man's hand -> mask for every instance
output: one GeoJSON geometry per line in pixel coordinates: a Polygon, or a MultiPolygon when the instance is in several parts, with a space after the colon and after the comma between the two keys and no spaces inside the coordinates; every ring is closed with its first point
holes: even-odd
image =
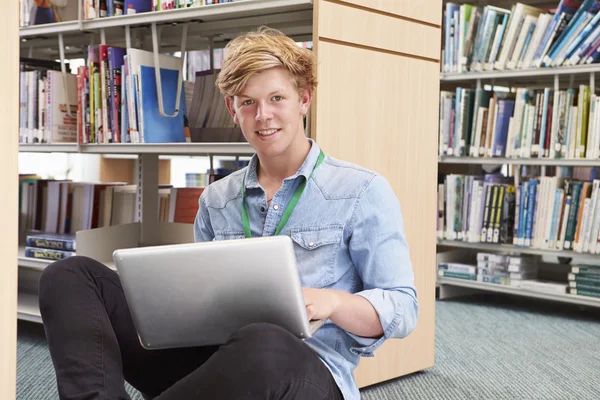
{"type": "Polygon", "coordinates": [[[324,320],[329,319],[334,323],[348,332],[364,337],[370,337],[377,338],[383,335],[383,329],[377,313],[373,306],[368,300],[361,296],[337,290],[308,288],[302,288],[309,320],[324,320]]]}
{"type": "Polygon", "coordinates": [[[309,320],[313,320],[328,319],[338,306],[338,298],[335,291],[324,289],[302,288],[309,320]]]}

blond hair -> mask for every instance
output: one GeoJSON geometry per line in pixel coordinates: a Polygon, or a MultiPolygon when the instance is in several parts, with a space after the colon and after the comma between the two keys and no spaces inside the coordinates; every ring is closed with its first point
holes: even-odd
{"type": "Polygon", "coordinates": [[[230,98],[241,93],[248,80],[254,75],[268,69],[276,67],[282,67],[291,73],[295,81],[298,90],[309,87],[314,90],[317,84],[316,77],[316,62],[314,53],[308,49],[300,47],[290,38],[278,30],[263,26],[237,37],[227,44],[225,57],[216,84],[223,95],[230,98]]]}

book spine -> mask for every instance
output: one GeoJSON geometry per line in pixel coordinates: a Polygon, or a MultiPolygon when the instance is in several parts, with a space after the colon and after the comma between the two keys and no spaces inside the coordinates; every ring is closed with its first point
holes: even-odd
{"type": "Polygon", "coordinates": [[[51,249],[47,249],[31,247],[25,247],[25,256],[27,257],[43,259],[52,260],[59,260],[77,255],[74,252],[58,250],[51,249]]]}

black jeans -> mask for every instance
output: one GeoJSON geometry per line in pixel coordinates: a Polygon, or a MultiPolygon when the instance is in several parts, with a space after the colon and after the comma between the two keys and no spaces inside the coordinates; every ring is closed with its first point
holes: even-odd
{"type": "Polygon", "coordinates": [[[40,281],[39,302],[47,340],[56,373],[60,399],[129,399],[124,387],[124,379],[147,396],[162,400],[225,399],[343,399],[341,394],[330,372],[310,347],[284,329],[270,324],[252,324],[238,330],[223,345],[179,349],[147,350],[141,347],[117,273],[88,257],[77,256],[53,263],[43,272],[40,281]]]}

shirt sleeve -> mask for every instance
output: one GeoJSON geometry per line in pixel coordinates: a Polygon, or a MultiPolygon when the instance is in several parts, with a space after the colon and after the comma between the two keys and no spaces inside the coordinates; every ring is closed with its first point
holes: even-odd
{"type": "Polygon", "coordinates": [[[418,303],[409,251],[404,231],[404,226],[399,202],[392,188],[384,177],[377,175],[371,181],[358,201],[351,222],[351,235],[349,243],[350,255],[363,283],[363,290],[356,293],[369,301],[378,313],[384,334],[379,338],[367,338],[349,334],[357,342],[349,351],[361,356],[373,356],[373,352],[388,338],[404,338],[416,327],[418,313],[418,303]]]}
{"type": "Polygon", "coordinates": [[[204,190],[199,199],[199,207],[197,215],[195,219],[194,228],[194,238],[195,242],[201,242],[212,241],[214,238],[214,232],[211,225],[210,220],[208,208],[206,204],[205,194],[208,188],[204,190]]]}

